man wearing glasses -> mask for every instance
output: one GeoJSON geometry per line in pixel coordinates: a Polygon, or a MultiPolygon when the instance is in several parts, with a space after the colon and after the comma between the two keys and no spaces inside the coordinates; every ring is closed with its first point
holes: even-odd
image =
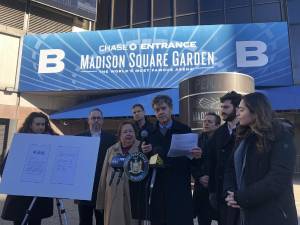
{"type": "Polygon", "coordinates": [[[90,111],[88,119],[89,130],[79,135],[80,136],[85,136],[100,137],[100,143],[98,155],[96,168],[93,187],[92,200],[88,201],[77,200],[74,202],[78,204],[79,217],[79,221],[80,219],[79,225],[93,225],[93,215],[95,215],[97,225],[104,225],[103,217],[103,213],[95,209],[96,206],[97,192],[100,178],[102,169],[103,161],[104,161],[107,149],[112,145],[116,143],[116,137],[108,133],[102,131],[103,121],[104,123],[102,111],[98,108],[95,108],[90,111]]]}

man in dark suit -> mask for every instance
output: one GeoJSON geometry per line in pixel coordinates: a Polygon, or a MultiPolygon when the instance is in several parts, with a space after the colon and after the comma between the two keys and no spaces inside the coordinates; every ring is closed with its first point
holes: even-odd
{"type": "Polygon", "coordinates": [[[104,225],[103,217],[103,213],[95,209],[97,196],[97,192],[100,178],[104,159],[105,159],[106,151],[110,146],[116,143],[116,137],[108,133],[102,131],[103,119],[103,114],[101,110],[97,108],[90,110],[88,118],[89,131],[81,134],[78,136],[91,136],[100,138],[100,143],[98,155],[96,168],[94,180],[92,197],[91,201],[74,201],[78,203],[79,219],[80,220],[79,225],[93,225],[93,215],[95,215],[97,225],[104,225]]]}
{"type": "Polygon", "coordinates": [[[172,108],[172,100],[169,96],[163,95],[158,95],[153,99],[152,106],[155,112],[156,117],[158,121],[155,126],[149,137],[149,143],[143,143],[141,147],[143,152],[150,157],[152,154],[158,154],[164,162],[164,168],[157,168],[157,173],[151,197],[150,216],[151,225],[193,225],[192,197],[191,192],[191,168],[198,158],[201,158],[202,150],[195,146],[196,147],[190,150],[194,158],[193,161],[186,157],[168,157],[167,154],[170,148],[171,140],[173,134],[179,134],[190,133],[191,129],[187,126],[171,118],[172,108]]]}
{"type": "Polygon", "coordinates": [[[209,196],[211,205],[218,211],[218,225],[232,225],[227,223],[227,214],[230,213],[227,206],[225,202],[225,197],[223,191],[223,187],[225,167],[230,156],[233,150],[235,142],[235,132],[238,121],[236,114],[239,104],[241,100],[241,95],[233,91],[229,92],[220,98],[221,106],[221,116],[225,123],[218,128],[215,132],[209,143],[209,196]]]}
{"type": "Polygon", "coordinates": [[[213,218],[215,219],[215,213],[211,206],[210,207],[209,198],[208,186],[209,178],[208,159],[209,149],[208,144],[212,137],[216,129],[220,126],[221,122],[220,116],[213,112],[208,112],[205,116],[203,122],[203,132],[199,135],[199,139],[198,144],[203,151],[203,155],[199,161],[199,166],[194,168],[193,174],[195,182],[193,195],[194,211],[194,215],[198,220],[198,225],[210,225],[213,218]]]}

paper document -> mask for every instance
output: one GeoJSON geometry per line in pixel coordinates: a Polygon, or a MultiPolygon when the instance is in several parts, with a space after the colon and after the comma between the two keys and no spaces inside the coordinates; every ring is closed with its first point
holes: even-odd
{"type": "Polygon", "coordinates": [[[3,176],[0,185],[0,193],[21,196],[31,196],[57,198],[63,198],[83,200],[91,200],[93,188],[94,178],[99,149],[99,137],[73,136],[64,136],[41,134],[17,133],[14,136],[3,172],[3,176]]]}
{"type": "Polygon", "coordinates": [[[51,183],[56,184],[74,185],[75,176],[77,171],[78,157],[79,157],[80,149],[79,147],[65,146],[58,146],[56,151],[55,162],[52,169],[53,169],[51,179],[51,183]]]}
{"type": "Polygon", "coordinates": [[[196,147],[198,146],[198,134],[194,133],[189,133],[185,134],[173,134],[172,137],[170,149],[167,155],[169,157],[174,157],[185,156],[191,159],[193,158],[192,155],[191,150],[196,147]]]}
{"type": "Polygon", "coordinates": [[[24,168],[22,172],[21,181],[24,182],[40,183],[44,182],[44,179],[46,172],[50,150],[51,150],[50,145],[42,145],[30,144],[28,148],[27,154],[24,165],[24,168]]]}

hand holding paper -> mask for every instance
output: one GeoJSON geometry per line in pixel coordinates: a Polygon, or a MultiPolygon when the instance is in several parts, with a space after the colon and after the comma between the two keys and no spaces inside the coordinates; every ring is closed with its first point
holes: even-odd
{"type": "Polygon", "coordinates": [[[167,155],[169,157],[174,157],[185,156],[191,159],[194,157],[197,158],[201,157],[202,152],[200,148],[198,146],[198,134],[194,133],[188,133],[186,134],[173,134],[172,137],[170,149],[167,155]]]}
{"type": "Polygon", "coordinates": [[[199,159],[200,157],[201,159],[202,153],[202,149],[198,147],[194,148],[191,150],[191,151],[193,158],[199,159]]]}

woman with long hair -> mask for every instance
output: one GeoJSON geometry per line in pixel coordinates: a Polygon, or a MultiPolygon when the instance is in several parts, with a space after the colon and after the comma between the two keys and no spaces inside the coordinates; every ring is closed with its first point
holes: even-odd
{"type": "MultiPolygon", "coordinates": [[[[34,197],[24,196],[20,196],[8,195],[5,201],[1,217],[5,220],[9,220],[14,222],[14,225],[21,225],[26,213],[26,212],[30,205],[34,197]]],[[[40,112],[33,112],[26,118],[24,123],[18,132],[21,133],[46,134],[56,135],[51,126],[48,117],[44,113],[40,112]]],[[[43,218],[51,217],[53,214],[53,199],[50,198],[38,197],[33,207],[28,219],[27,224],[30,225],[40,225],[43,218]]],[[[2,171],[5,164],[5,160],[2,167],[2,171]]]]}
{"type": "Polygon", "coordinates": [[[56,135],[50,124],[50,122],[48,116],[41,112],[32,112],[26,117],[25,121],[22,126],[19,130],[18,132],[21,133],[30,133],[45,134],[49,134],[56,135]]]}
{"type": "Polygon", "coordinates": [[[293,130],[291,125],[274,117],[270,104],[265,96],[260,93],[251,93],[244,96],[243,97],[239,106],[238,116],[240,124],[237,131],[236,147],[225,173],[224,188],[227,192],[226,202],[229,207],[238,209],[238,216],[235,218],[230,218],[231,224],[246,225],[294,225],[298,224],[292,184],[295,161],[295,147],[293,141],[293,130]]]}
{"type": "Polygon", "coordinates": [[[132,153],[138,152],[140,143],[136,138],[136,132],[134,128],[134,124],[129,121],[125,121],[120,124],[117,134],[118,134],[119,141],[108,149],[106,154],[101,175],[97,197],[96,208],[99,210],[104,210],[104,225],[134,225],[138,222],[132,218],[131,207],[131,203],[129,181],[127,177],[123,175],[121,178],[119,183],[117,183],[117,179],[113,180],[110,185],[110,180],[114,169],[110,165],[113,157],[117,155],[121,155],[125,156],[132,153]]]}

